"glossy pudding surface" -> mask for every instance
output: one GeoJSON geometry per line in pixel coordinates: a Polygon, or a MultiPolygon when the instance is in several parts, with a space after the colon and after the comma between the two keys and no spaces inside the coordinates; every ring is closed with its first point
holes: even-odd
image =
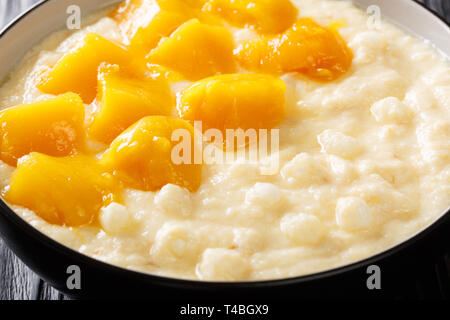
{"type": "Polygon", "coordinates": [[[105,262],[157,275],[211,281],[244,281],[285,278],[318,272],[355,262],[385,250],[413,236],[441,216],[450,205],[450,63],[434,47],[384,20],[375,26],[368,15],[349,1],[321,0],[130,0],[86,19],[80,31],[59,30],[30,51],[0,85],[0,185],[3,197],[16,213],[39,230],[71,248],[105,262]]]}

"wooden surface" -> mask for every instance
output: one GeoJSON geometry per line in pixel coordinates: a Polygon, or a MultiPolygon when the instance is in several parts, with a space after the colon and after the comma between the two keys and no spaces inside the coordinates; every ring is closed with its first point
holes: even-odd
{"type": "MultiPolygon", "coordinates": [[[[0,238],[0,300],[61,300],[66,298],[41,280],[20,261],[4,244],[0,238]]],[[[38,2],[38,0],[0,0],[0,28],[18,14],[34,3],[38,2]]],[[[444,17],[450,23],[450,0],[418,0],[430,8],[444,17]]]]}

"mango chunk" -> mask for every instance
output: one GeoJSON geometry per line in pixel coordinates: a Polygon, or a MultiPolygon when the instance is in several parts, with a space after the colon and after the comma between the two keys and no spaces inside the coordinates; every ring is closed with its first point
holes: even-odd
{"type": "Polygon", "coordinates": [[[174,12],[170,5],[167,10],[161,10],[157,13],[154,16],[148,24],[138,29],[135,33],[130,42],[130,51],[137,55],[146,55],[153,49],[154,49],[163,38],[168,37],[179,27],[186,22],[193,18],[197,18],[200,21],[208,24],[220,26],[221,24],[220,20],[213,20],[216,19],[213,15],[210,15],[197,9],[193,9],[184,4],[180,8],[174,12]]]}
{"type": "Polygon", "coordinates": [[[157,4],[154,0],[150,1],[146,0],[125,0],[114,10],[108,15],[118,23],[121,32],[124,37],[129,41],[134,35],[139,28],[147,24],[150,20],[159,10],[159,8],[157,4]]]}
{"type": "Polygon", "coordinates": [[[9,203],[22,206],[31,210],[49,223],[67,226],[78,226],[95,222],[99,209],[113,201],[118,201],[118,185],[111,174],[106,173],[96,161],[86,156],[80,155],[61,158],[57,158],[38,153],[32,153],[19,159],[17,168],[12,177],[9,187],[4,196],[9,203]]]}
{"type": "Polygon", "coordinates": [[[89,136],[95,140],[108,144],[112,142],[123,131],[143,117],[151,115],[171,115],[173,100],[168,82],[164,77],[146,78],[137,78],[124,72],[116,65],[102,65],[99,69],[99,93],[97,99],[99,105],[99,109],[94,115],[93,120],[89,128],[89,136]]]}
{"type": "Polygon", "coordinates": [[[280,33],[292,26],[297,19],[298,10],[290,0],[209,0],[203,8],[204,11],[216,14],[220,16],[232,24],[239,27],[250,27],[262,33],[280,33]]]}
{"type": "Polygon", "coordinates": [[[285,93],[286,87],[283,81],[271,75],[257,74],[230,74],[207,78],[196,83],[184,90],[178,100],[177,107],[180,118],[187,120],[201,120],[203,129],[216,128],[226,134],[226,129],[269,129],[279,124],[285,118],[285,93]]]}
{"type": "Polygon", "coordinates": [[[85,140],[85,131],[84,127],[85,115],[85,111],[83,103],[80,97],[73,93],[68,93],[50,99],[29,104],[6,109],[0,113],[0,121],[1,125],[0,132],[0,159],[11,165],[15,166],[19,158],[34,151],[43,153],[54,156],[66,156],[74,153],[83,148],[85,140]]]}
{"type": "Polygon", "coordinates": [[[206,24],[218,26],[222,26],[223,24],[222,19],[213,14],[202,10],[202,8],[207,1],[208,0],[155,0],[158,4],[162,11],[168,11],[175,12],[183,14],[189,18],[185,21],[195,18],[201,22],[206,24]]]}
{"type": "Polygon", "coordinates": [[[129,65],[131,60],[128,51],[120,45],[107,40],[96,34],[90,33],[85,37],[81,46],[77,48],[72,52],[68,53],[61,58],[51,70],[43,75],[37,86],[42,92],[55,95],[67,92],[74,92],[80,95],[85,103],[91,103],[94,99],[97,93],[97,69],[102,62],[121,65],[129,65]]]}
{"type": "Polygon", "coordinates": [[[291,72],[298,72],[316,80],[327,81],[331,81],[339,77],[349,70],[353,58],[353,54],[339,34],[335,29],[322,27],[310,18],[303,18],[296,22],[292,27],[282,34],[274,37],[262,37],[259,39],[247,41],[240,45],[235,51],[236,58],[241,66],[249,70],[268,73],[281,74],[291,72]]]}
{"type": "Polygon", "coordinates": [[[189,123],[183,120],[161,116],[150,116],[142,119],[131,127],[114,140],[108,150],[102,156],[100,163],[107,168],[123,181],[126,186],[137,189],[154,191],[158,190],[168,183],[174,184],[184,187],[193,192],[199,188],[201,181],[201,164],[194,164],[194,129],[189,123]],[[172,157],[172,149],[180,143],[171,139],[173,133],[176,129],[181,129],[190,136],[188,153],[181,155],[187,157],[187,161],[183,163],[172,157]]]}
{"type": "Polygon", "coordinates": [[[168,38],[162,40],[156,49],[150,52],[148,58],[151,63],[160,64],[181,73],[189,80],[198,80],[209,76],[226,73],[231,73],[235,71],[235,64],[233,56],[233,40],[230,32],[226,29],[221,27],[211,26],[201,23],[198,20],[194,19],[187,22],[180,27],[168,38]]]}
{"type": "Polygon", "coordinates": [[[147,26],[139,28],[131,40],[130,45],[130,50],[136,54],[147,55],[150,51],[156,47],[163,37],[167,37],[181,25],[189,19],[186,15],[178,12],[166,11],[159,11],[153,18],[147,26]]]}
{"type": "Polygon", "coordinates": [[[109,18],[110,17],[120,23],[131,19],[136,12],[137,11],[143,6],[145,2],[142,0],[125,0],[116,8],[109,14],[109,18]]]}

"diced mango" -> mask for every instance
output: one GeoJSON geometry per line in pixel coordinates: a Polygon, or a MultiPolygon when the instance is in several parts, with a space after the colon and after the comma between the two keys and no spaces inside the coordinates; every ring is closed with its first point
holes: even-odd
{"type": "Polygon", "coordinates": [[[150,50],[155,48],[158,43],[163,37],[167,37],[181,25],[185,22],[193,18],[197,18],[202,22],[215,25],[221,25],[223,21],[214,15],[200,10],[206,0],[158,0],[154,1],[128,0],[123,3],[109,15],[118,22],[121,30],[127,40],[130,44],[130,49],[136,53],[141,54],[148,54],[150,50]]]}
{"type": "Polygon", "coordinates": [[[153,18],[147,26],[138,29],[131,41],[130,45],[130,49],[133,53],[145,56],[153,49],[155,48],[163,37],[167,37],[181,25],[189,19],[185,14],[169,11],[159,11],[153,18]]]}
{"type": "Polygon", "coordinates": [[[235,64],[233,56],[233,40],[231,34],[226,28],[211,26],[201,23],[198,20],[194,19],[187,22],[180,27],[169,37],[160,42],[159,46],[151,52],[148,57],[150,62],[162,65],[179,72],[190,80],[198,80],[209,76],[226,73],[231,73],[235,71],[235,64]]]}
{"type": "Polygon", "coordinates": [[[159,6],[157,4],[154,0],[150,1],[146,0],[125,0],[113,11],[108,15],[118,23],[121,32],[127,41],[133,37],[139,28],[146,25],[153,17],[159,10],[159,6]]]}
{"type": "Polygon", "coordinates": [[[142,0],[125,0],[115,9],[108,16],[120,23],[131,19],[136,12],[140,8],[146,3],[142,0]]]}
{"type": "Polygon", "coordinates": [[[194,129],[189,123],[183,120],[161,116],[150,116],[142,119],[123,133],[113,141],[110,148],[105,152],[100,161],[103,165],[116,174],[127,186],[138,189],[155,191],[170,183],[184,187],[191,191],[195,191],[199,188],[201,181],[201,164],[194,164],[194,129]],[[180,143],[172,140],[172,133],[178,129],[183,129],[190,137],[188,154],[183,155],[191,159],[179,164],[172,157],[172,149],[180,143]]]}
{"type": "Polygon", "coordinates": [[[62,57],[51,70],[43,75],[37,86],[42,92],[50,94],[59,94],[67,92],[74,92],[80,95],[85,103],[91,103],[94,99],[97,93],[97,69],[102,62],[106,62],[123,66],[130,64],[131,58],[127,50],[120,45],[107,40],[96,34],[90,33],[84,38],[82,45],[71,52],[62,57]]]}
{"type": "Polygon", "coordinates": [[[177,3],[175,2],[182,3],[180,2],[184,3],[184,4],[194,8],[200,8],[209,0],[157,0],[157,1],[160,5],[164,6],[165,3],[170,3],[168,2],[177,3]]]}
{"type": "Polygon", "coordinates": [[[178,101],[177,107],[180,117],[187,120],[201,120],[203,129],[216,128],[226,134],[226,129],[269,129],[279,124],[285,118],[285,93],[286,87],[283,81],[271,75],[257,74],[229,74],[204,79],[192,85],[183,91],[178,101]]]}
{"type": "Polygon", "coordinates": [[[352,64],[353,54],[339,34],[335,29],[322,27],[309,18],[303,18],[294,24],[294,26],[282,34],[271,38],[267,37],[248,41],[240,45],[235,52],[236,57],[241,66],[249,70],[277,74],[291,72],[299,72],[313,79],[325,81],[330,81],[335,79],[346,73],[352,64]]]}
{"type": "Polygon", "coordinates": [[[32,153],[21,158],[11,180],[10,185],[4,196],[9,203],[22,206],[34,211],[38,215],[49,223],[68,226],[78,226],[95,222],[99,209],[113,201],[118,201],[118,184],[112,175],[105,172],[99,164],[91,158],[80,155],[69,157],[57,158],[38,153],[32,153]]]}
{"type": "Polygon", "coordinates": [[[0,159],[11,165],[15,166],[19,158],[34,151],[43,153],[54,156],[66,156],[76,152],[83,148],[85,140],[85,132],[84,127],[85,115],[85,111],[83,103],[80,97],[73,93],[68,93],[50,99],[36,102],[31,104],[14,107],[5,110],[0,113],[0,159]]]}
{"type": "Polygon", "coordinates": [[[222,26],[223,22],[221,18],[215,15],[205,11],[201,10],[203,6],[207,0],[156,0],[158,4],[162,11],[168,11],[180,13],[185,15],[190,19],[197,18],[200,22],[211,25],[222,26]]]}
{"type": "Polygon", "coordinates": [[[94,115],[93,120],[89,128],[89,136],[93,139],[108,144],[112,142],[123,131],[143,117],[151,115],[170,115],[172,111],[173,100],[167,80],[163,77],[151,78],[137,78],[121,71],[117,65],[102,65],[99,69],[99,92],[97,100],[99,104],[99,109],[94,115]]]}
{"type": "Polygon", "coordinates": [[[250,27],[262,33],[280,33],[292,26],[297,19],[298,10],[290,0],[209,0],[203,8],[204,11],[214,13],[222,17],[230,23],[239,27],[250,27]]]}

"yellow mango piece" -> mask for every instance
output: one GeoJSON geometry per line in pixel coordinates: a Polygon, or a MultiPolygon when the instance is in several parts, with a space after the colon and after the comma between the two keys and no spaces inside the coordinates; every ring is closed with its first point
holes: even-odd
{"type": "Polygon", "coordinates": [[[162,11],[167,11],[176,12],[184,15],[189,18],[185,21],[195,18],[201,22],[206,24],[218,26],[222,26],[223,24],[222,19],[213,14],[202,10],[202,8],[207,1],[208,0],[155,0],[158,4],[162,11]]]}
{"type": "Polygon", "coordinates": [[[173,7],[176,6],[176,8],[181,9],[185,7],[183,6],[189,6],[192,8],[196,8],[198,9],[202,7],[208,0],[156,0],[159,4],[161,6],[166,9],[171,6],[173,7]]]}
{"type": "Polygon", "coordinates": [[[78,226],[94,222],[101,207],[113,201],[118,201],[118,185],[113,176],[105,172],[99,164],[91,158],[81,155],[69,157],[57,158],[38,153],[32,153],[19,159],[17,168],[12,177],[9,187],[4,195],[6,201],[12,204],[19,205],[32,210],[43,219],[52,224],[68,226],[78,226]]]}
{"type": "Polygon", "coordinates": [[[93,120],[89,128],[89,136],[93,139],[108,144],[112,142],[117,136],[130,126],[143,117],[151,115],[170,115],[172,111],[173,100],[167,80],[163,77],[147,78],[137,78],[121,71],[117,65],[102,65],[99,69],[99,91],[97,102],[99,105],[99,109],[94,115],[93,120]]]}
{"type": "Polygon", "coordinates": [[[316,80],[327,81],[331,81],[339,77],[348,71],[352,63],[353,55],[345,42],[334,28],[325,28],[319,25],[313,20],[309,18],[303,18],[296,22],[292,27],[282,34],[274,37],[262,37],[258,39],[245,42],[238,47],[235,52],[236,59],[242,67],[252,71],[268,73],[281,74],[291,72],[298,72],[316,80]]]}
{"type": "Polygon", "coordinates": [[[125,39],[131,39],[139,28],[147,24],[150,20],[159,10],[157,3],[153,0],[150,1],[146,0],[126,0],[121,3],[118,7],[109,14],[109,16],[118,23],[122,34],[125,36],[125,39]]]}
{"type": "Polygon", "coordinates": [[[139,28],[131,40],[130,45],[130,50],[135,54],[139,54],[143,56],[147,55],[151,50],[155,48],[163,37],[167,37],[181,25],[189,19],[185,14],[169,11],[159,11],[153,18],[147,26],[139,28]]]}
{"type": "Polygon", "coordinates": [[[137,11],[147,2],[148,4],[148,1],[138,0],[125,0],[116,8],[109,14],[109,18],[110,17],[120,23],[131,19],[136,12],[137,11]]]}
{"type": "Polygon", "coordinates": [[[184,187],[191,191],[195,191],[199,188],[201,181],[201,165],[194,163],[194,129],[189,123],[183,120],[161,116],[150,116],[142,119],[124,132],[112,142],[111,146],[103,155],[99,162],[118,176],[127,186],[138,189],[155,191],[170,183],[184,187]],[[172,149],[180,142],[173,142],[171,138],[173,132],[178,129],[183,129],[190,134],[190,150],[191,154],[187,163],[176,164],[172,159],[172,149]]]}
{"type": "Polygon", "coordinates": [[[233,57],[233,40],[231,34],[226,28],[211,26],[201,23],[198,20],[194,19],[187,22],[180,27],[168,38],[162,40],[158,46],[149,54],[148,58],[151,63],[160,64],[181,73],[189,80],[198,80],[209,76],[226,73],[232,73],[236,69],[233,57]]]}
{"type": "Polygon", "coordinates": [[[228,21],[230,23],[239,27],[250,27],[262,33],[280,33],[292,26],[297,19],[298,11],[290,0],[209,0],[203,8],[204,11],[216,14],[228,21]]]}
{"type": "Polygon", "coordinates": [[[42,92],[50,94],[59,94],[67,92],[74,92],[80,95],[85,103],[91,103],[94,99],[97,93],[97,69],[102,62],[121,65],[122,66],[130,64],[131,59],[127,50],[123,46],[107,40],[96,34],[88,33],[84,39],[81,45],[73,51],[64,55],[56,64],[53,68],[44,74],[37,86],[42,92]]]}
{"type": "Polygon", "coordinates": [[[154,0],[150,1],[134,0],[127,0],[111,13],[110,17],[117,21],[122,32],[128,40],[130,44],[130,49],[137,54],[148,54],[150,50],[155,48],[158,43],[163,37],[167,37],[181,25],[192,18],[196,18],[203,22],[208,24],[221,25],[223,21],[214,15],[202,11],[201,8],[206,0],[154,0]]]}
{"type": "Polygon", "coordinates": [[[228,74],[207,78],[195,83],[183,91],[178,101],[177,107],[179,115],[182,119],[202,121],[202,126],[205,130],[213,128],[221,130],[225,134],[227,129],[270,129],[279,124],[285,118],[285,93],[286,87],[283,81],[271,75],[259,74],[228,74]]]}
{"type": "Polygon", "coordinates": [[[85,115],[85,109],[80,97],[73,93],[68,93],[50,99],[6,109],[0,113],[0,156],[1,160],[11,165],[15,166],[19,158],[34,151],[43,153],[54,156],[67,156],[83,148],[85,140],[85,131],[84,127],[85,115]]]}

